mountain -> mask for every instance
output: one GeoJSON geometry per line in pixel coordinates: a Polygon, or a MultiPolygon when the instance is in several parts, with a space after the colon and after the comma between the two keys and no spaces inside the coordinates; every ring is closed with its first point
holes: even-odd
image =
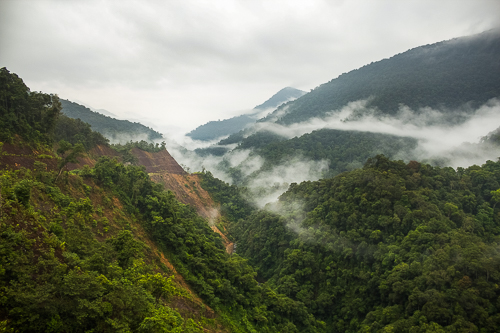
{"type": "MultiPolygon", "coordinates": [[[[363,165],[369,157],[381,153],[390,158],[409,160],[423,159],[434,164],[447,165],[457,156],[465,160],[472,156],[486,156],[490,159],[500,152],[498,146],[462,147],[446,154],[435,154],[430,150],[424,149],[419,145],[428,138],[423,138],[415,131],[418,127],[421,131],[440,127],[442,131],[431,136],[440,136],[459,124],[463,124],[487,109],[494,113],[495,104],[500,95],[500,30],[492,30],[480,34],[418,47],[384,60],[378,61],[341,75],[294,100],[281,105],[273,112],[253,125],[222,140],[216,146],[195,150],[201,156],[215,155],[222,159],[218,167],[229,175],[233,182],[243,185],[255,184],[259,175],[278,165],[283,165],[292,160],[323,161],[328,164],[327,171],[322,171],[317,177],[331,176],[363,165]],[[228,164],[232,157],[245,150],[250,151],[248,159],[228,164]],[[263,160],[259,168],[251,173],[247,172],[250,160],[257,161],[259,157],[263,160]],[[414,129],[401,132],[401,128],[414,129]],[[477,112],[481,106],[483,111],[477,112]]],[[[463,144],[457,140],[456,146],[463,144]]]]}
{"type": "Polygon", "coordinates": [[[243,129],[248,125],[255,123],[256,119],[250,115],[245,114],[227,119],[215,121],[211,121],[205,124],[198,127],[194,130],[185,135],[188,136],[195,140],[208,141],[212,140],[238,132],[243,129]]]}
{"type": "Polygon", "coordinates": [[[134,141],[143,139],[151,141],[157,139],[161,139],[162,135],[158,132],[137,122],[131,122],[127,120],[120,120],[95,112],[84,106],[67,100],[61,99],[62,113],[67,116],[74,119],[80,119],[84,122],[90,124],[92,129],[102,134],[113,142],[121,142],[123,143],[132,140],[134,141]]]}
{"type": "Polygon", "coordinates": [[[369,99],[368,107],[375,107],[383,114],[395,115],[402,104],[415,110],[426,107],[452,111],[467,104],[471,108],[477,107],[491,99],[500,96],[500,30],[491,30],[477,35],[462,37],[429,45],[417,47],[387,59],[375,62],[344,74],[318,87],[297,100],[284,104],[266,118],[270,120],[277,116],[277,123],[288,124],[300,122],[315,117],[322,117],[327,113],[339,109],[353,101],[369,99]]]}
{"type": "Polygon", "coordinates": [[[238,132],[256,121],[259,115],[260,111],[268,109],[273,109],[286,102],[297,98],[304,95],[305,92],[291,87],[287,87],[282,89],[265,102],[255,107],[254,112],[238,116],[223,120],[211,121],[198,127],[186,135],[196,140],[209,141],[238,132]]]}
{"type": "Polygon", "coordinates": [[[282,104],[289,101],[297,99],[306,94],[304,91],[290,87],[285,87],[275,94],[265,102],[255,107],[254,110],[261,110],[272,109],[276,108],[282,104]]]}
{"type": "Polygon", "coordinates": [[[73,137],[68,132],[63,135],[78,142],[74,144],[62,139],[54,145],[54,131],[61,115],[61,105],[57,96],[31,92],[19,77],[2,67],[0,71],[0,122],[7,130],[0,132],[0,326],[4,332],[194,332],[324,332],[324,324],[316,320],[302,303],[280,294],[255,279],[256,272],[243,258],[232,254],[232,245],[224,225],[228,218],[219,215],[217,206],[200,186],[200,175],[187,175],[164,148],[144,141],[123,145],[131,161],[123,164],[124,154],[110,148],[86,123],[66,117],[64,121],[78,131],[73,137]],[[84,142],[93,147],[85,151],[84,142]],[[163,186],[172,186],[166,191],[163,186]]]}
{"type": "Polygon", "coordinates": [[[114,118],[118,117],[114,114],[104,109],[90,109],[93,111],[104,115],[107,116],[114,118]]]}

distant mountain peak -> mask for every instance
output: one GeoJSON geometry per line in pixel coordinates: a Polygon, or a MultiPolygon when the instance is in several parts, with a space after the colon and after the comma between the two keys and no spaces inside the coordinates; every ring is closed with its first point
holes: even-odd
{"type": "Polygon", "coordinates": [[[306,92],[292,87],[285,87],[279,91],[266,101],[263,103],[253,108],[257,110],[262,110],[271,108],[275,108],[288,101],[296,99],[306,94],[306,92]]]}
{"type": "Polygon", "coordinates": [[[305,91],[290,87],[285,87],[279,91],[266,101],[254,108],[255,112],[234,117],[227,119],[215,121],[211,121],[198,127],[186,135],[196,140],[208,141],[239,132],[248,125],[254,123],[257,119],[257,115],[262,113],[262,110],[273,109],[287,102],[298,98],[307,93],[305,91]]]}

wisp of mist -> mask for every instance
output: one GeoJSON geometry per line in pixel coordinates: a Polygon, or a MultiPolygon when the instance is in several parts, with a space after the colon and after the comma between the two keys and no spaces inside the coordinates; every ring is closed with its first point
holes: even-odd
{"type": "MultiPolygon", "coordinates": [[[[418,141],[418,146],[413,152],[405,152],[404,158],[422,161],[439,161],[453,167],[467,167],[474,164],[481,164],[488,160],[496,160],[500,155],[500,150],[481,147],[479,145],[480,139],[500,126],[500,100],[493,99],[475,110],[439,110],[428,108],[423,108],[415,111],[402,105],[395,117],[382,115],[377,110],[368,106],[370,99],[351,102],[339,110],[332,111],[322,118],[312,118],[307,121],[286,126],[270,122],[255,123],[247,132],[246,136],[262,131],[269,131],[286,138],[298,137],[316,130],[325,129],[332,129],[350,131],[362,131],[414,138],[418,141]],[[460,119],[460,121],[450,121],[450,119],[460,119]]],[[[222,162],[231,167],[239,167],[245,177],[251,176],[251,180],[246,184],[253,196],[252,201],[261,208],[267,203],[274,201],[287,189],[290,183],[320,179],[328,167],[328,161],[313,161],[302,158],[295,158],[282,165],[276,165],[270,170],[259,172],[264,160],[250,150],[233,149],[236,146],[227,147],[231,150],[223,156],[213,156],[201,157],[169,139],[167,147],[169,151],[180,164],[189,168],[191,172],[205,169],[212,172],[215,177],[230,183],[233,178],[220,166],[222,162]]],[[[281,112],[287,112],[285,107],[281,112]]]]}

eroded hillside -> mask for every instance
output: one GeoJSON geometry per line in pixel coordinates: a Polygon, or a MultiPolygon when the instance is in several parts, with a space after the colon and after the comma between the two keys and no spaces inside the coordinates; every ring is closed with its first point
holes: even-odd
{"type": "MultiPolygon", "coordinates": [[[[198,175],[185,172],[166,149],[159,152],[147,152],[135,147],[131,152],[137,159],[136,164],[145,167],[147,173],[154,182],[164,185],[165,189],[172,191],[179,201],[194,208],[198,214],[206,219],[214,232],[218,233],[222,237],[228,253],[232,253],[233,243],[216,227],[221,217],[218,208],[206,190],[201,187],[200,183],[201,179],[198,175]]],[[[58,158],[50,151],[38,151],[29,147],[5,143],[0,158],[0,164],[18,169],[23,167],[33,169],[37,161],[37,167],[49,171],[57,170],[58,158]]],[[[98,145],[78,159],[79,163],[68,163],[63,170],[69,171],[81,168],[85,165],[93,168],[99,158],[104,156],[121,159],[119,154],[109,147],[98,145]]]]}
{"type": "Polygon", "coordinates": [[[147,173],[154,182],[164,185],[166,189],[170,190],[174,193],[177,200],[194,208],[198,214],[208,220],[208,222],[213,231],[221,235],[227,252],[232,254],[233,248],[233,244],[217,226],[218,222],[221,218],[219,209],[206,190],[203,189],[200,184],[201,180],[197,174],[190,174],[184,171],[182,168],[168,152],[166,149],[159,152],[147,152],[134,147],[131,152],[138,160],[137,164],[145,166],[147,173]]]}

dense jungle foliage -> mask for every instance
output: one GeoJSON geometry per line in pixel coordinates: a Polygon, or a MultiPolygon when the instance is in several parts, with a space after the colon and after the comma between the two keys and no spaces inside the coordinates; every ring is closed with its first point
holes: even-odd
{"type": "Polygon", "coordinates": [[[80,143],[88,150],[98,144],[107,145],[109,141],[99,133],[92,131],[89,124],[85,123],[79,119],[71,119],[60,113],[62,108],[58,95],[50,95],[39,92],[32,92],[16,74],[9,72],[5,67],[0,70],[0,129],[0,140],[14,143],[16,134],[27,142],[40,145],[50,144],[64,140],[72,144],[80,143]]]}
{"type": "Polygon", "coordinates": [[[37,161],[35,169],[5,170],[0,171],[1,196],[0,219],[0,329],[4,332],[181,332],[203,332],[202,328],[214,326],[214,321],[203,317],[204,309],[192,301],[192,296],[184,289],[173,283],[173,273],[160,261],[151,248],[134,236],[139,224],[135,217],[120,210],[113,195],[92,183],[74,175],[66,175],[64,181],[54,184],[55,172],[45,171],[46,165],[37,161]],[[200,314],[189,316],[180,314],[178,310],[169,305],[174,299],[190,305],[200,314]]]}
{"type": "Polygon", "coordinates": [[[245,187],[239,187],[235,185],[231,185],[221,180],[214,177],[211,172],[203,170],[205,171],[197,174],[201,176],[202,180],[201,185],[204,189],[210,193],[212,198],[220,205],[221,212],[231,220],[229,221],[236,221],[246,218],[256,210],[256,207],[249,202],[248,198],[250,194],[245,187]]]}
{"type": "Polygon", "coordinates": [[[97,145],[109,146],[109,140],[100,133],[92,130],[90,125],[79,119],[72,119],[60,113],[56,122],[56,126],[54,134],[54,138],[56,142],[64,140],[74,145],[75,144],[80,143],[84,146],[86,150],[89,150],[97,145]]]}
{"type": "Polygon", "coordinates": [[[156,259],[148,246],[134,238],[130,230],[144,228],[183,278],[197,294],[220,315],[225,325],[236,332],[321,332],[323,325],[315,320],[302,303],[293,300],[256,281],[254,269],[238,256],[227,254],[220,237],[210,229],[206,220],[198,216],[192,208],[179,203],[173,194],[152,182],[141,167],[126,166],[104,157],[93,169],[85,168],[76,175],[66,175],[65,181],[54,184],[55,172],[48,172],[40,161],[36,170],[1,171],[2,204],[0,220],[1,254],[0,269],[1,303],[0,321],[6,328],[24,331],[117,331],[122,330],[172,332],[198,332],[202,325],[214,324],[205,317],[183,319],[166,301],[175,296],[188,297],[186,293],[171,283],[170,272],[156,259]],[[116,206],[115,196],[119,198],[124,207],[116,206]]]}
{"type": "Polygon", "coordinates": [[[258,270],[258,280],[264,281],[289,297],[303,303],[317,318],[325,321],[328,332],[498,332],[500,325],[500,163],[488,161],[485,165],[458,169],[433,167],[413,161],[407,164],[378,156],[369,160],[362,169],[344,173],[330,179],[291,185],[290,189],[281,196],[278,204],[253,213],[250,217],[234,221],[230,230],[237,243],[237,252],[258,270]]]}
{"type": "Polygon", "coordinates": [[[162,139],[163,137],[160,133],[139,123],[133,122],[126,120],[120,120],[95,112],[84,106],[67,100],[61,99],[62,108],[61,112],[68,117],[76,119],[80,119],[91,126],[93,130],[98,132],[105,136],[114,142],[124,143],[133,138],[136,140],[142,138],[151,141],[158,139],[162,139]]]}
{"type": "Polygon", "coordinates": [[[148,176],[141,168],[131,166],[127,167],[108,159],[102,159],[95,167],[93,172],[99,183],[114,189],[128,210],[143,217],[145,228],[160,247],[167,255],[178,271],[194,290],[211,307],[219,310],[231,320],[238,319],[234,329],[251,332],[253,326],[259,332],[274,332],[278,331],[295,332],[306,332],[321,331],[322,324],[316,321],[302,304],[276,293],[266,285],[259,284],[255,279],[255,272],[240,256],[227,254],[219,236],[210,229],[206,220],[199,217],[191,207],[180,204],[171,192],[163,191],[160,186],[151,182],[148,176]]]}

